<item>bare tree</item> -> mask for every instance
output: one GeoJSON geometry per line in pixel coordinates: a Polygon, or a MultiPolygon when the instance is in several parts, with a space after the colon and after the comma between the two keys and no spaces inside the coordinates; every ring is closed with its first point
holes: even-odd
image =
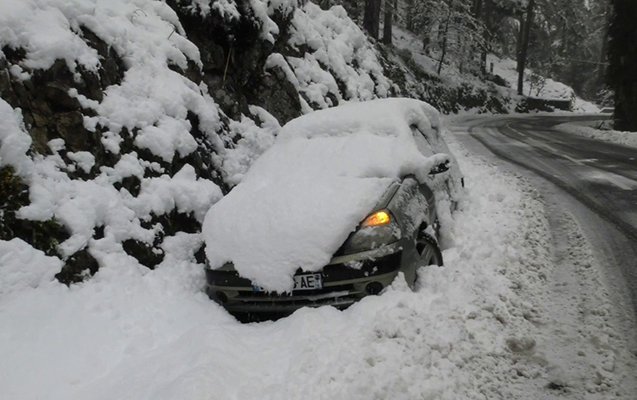
{"type": "Polygon", "coordinates": [[[476,71],[479,64],[479,53],[486,46],[484,26],[474,14],[474,4],[467,0],[416,0],[412,12],[414,30],[422,34],[423,48],[427,54],[434,56],[437,49],[437,70],[440,74],[449,55],[453,55],[452,59],[456,62],[459,69],[476,71]]]}

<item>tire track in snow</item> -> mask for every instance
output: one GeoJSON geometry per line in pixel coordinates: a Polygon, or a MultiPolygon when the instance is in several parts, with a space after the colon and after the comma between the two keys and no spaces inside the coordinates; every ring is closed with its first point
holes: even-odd
{"type": "Polygon", "coordinates": [[[546,368],[549,387],[561,395],[578,399],[606,399],[610,397],[629,398],[635,390],[634,374],[627,373],[636,360],[611,323],[611,301],[600,276],[599,261],[595,259],[591,246],[573,215],[559,203],[547,202],[547,212],[552,235],[554,265],[542,294],[542,303],[547,305],[545,320],[538,339],[538,349],[546,360],[546,368]]]}
{"type": "MultiPolygon", "coordinates": [[[[545,172],[538,177],[518,167],[527,165],[511,160],[513,155],[505,152],[515,146],[524,147],[530,145],[516,141],[509,145],[494,142],[488,147],[481,138],[468,134],[467,128],[456,127],[454,136],[468,149],[475,154],[488,154],[489,150],[497,156],[514,164],[505,164],[498,160],[497,164],[529,178],[532,185],[540,191],[552,235],[546,242],[551,248],[552,264],[547,265],[546,285],[533,288],[521,281],[520,296],[529,300],[532,305],[527,319],[533,323],[533,327],[513,338],[510,344],[518,350],[515,360],[515,373],[542,381],[547,391],[545,398],[584,399],[634,399],[637,392],[637,342],[634,313],[626,287],[619,271],[624,256],[616,252],[621,243],[616,239],[623,234],[587,207],[583,206],[561,189],[554,185],[545,172]],[[586,221],[583,228],[577,221],[586,221]],[[597,246],[591,247],[592,239],[597,246]]],[[[481,134],[498,135],[487,128],[481,134]]],[[[538,160],[538,170],[543,162],[538,160]]]]}

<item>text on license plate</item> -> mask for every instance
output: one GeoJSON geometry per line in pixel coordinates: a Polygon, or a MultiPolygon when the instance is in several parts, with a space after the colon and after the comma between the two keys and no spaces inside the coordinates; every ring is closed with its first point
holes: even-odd
{"type": "Polygon", "coordinates": [[[293,291],[307,290],[313,290],[322,288],[322,275],[319,273],[310,274],[294,275],[294,286],[293,291]]]}

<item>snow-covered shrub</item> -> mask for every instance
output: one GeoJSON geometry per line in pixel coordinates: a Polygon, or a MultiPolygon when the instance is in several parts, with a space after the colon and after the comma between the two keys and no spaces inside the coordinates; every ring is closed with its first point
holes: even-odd
{"type": "MultiPolygon", "coordinates": [[[[2,59],[0,64],[1,88],[0,113],[7,117],[0,120],[0,165],[13,165],[18,176],[29,186],[29,201],[16,211],[13,230],[31,221],[63,226],[66,232],[51,239],[60,240],[56,254],[66,261],[65,271],[59,278],[66,282],[76,281],[87,266],[94,273],[96,261],[103,267],[111,264],[112,254],[123,253],[141,260],[143,255],[125,244],[135,242],[161,258],[163,239],[180,220],[188,220],[195,232],[207,208],[222,196],[219,160],[211,159],[211,153],[224,153],[222,116],[205,86],[184,76],[184,71],[200,68],[199,50],[185,36],[176,13],[164,3],[155,1],[76,1],[71,5],[64,1],[43,1],[7,1],[0,5],[2,59]]],[[[40,234],[41,228],[31,224],[34,235],[40,234]]]]}
{"type": "Polygon", "coordinates": [[[292,69],[304,98],[315,108],[324,108],[339,104],[344,100],[369,100],[390,95],[392,91],[392,84],[385,76],[376,51],[360,28],[349,18],[344,8],[337,5],[326,11],[322,10],[315,4],[309,3],[295,11],[291,24],[289,45],[298,52],[298,56],[290,56],[286,58],[292,69]]]}
{"type": "MultiPolygon", "coordinates": [[[[159,265],[165,260],[165,244],[172,237],[186,233],[198,238],[203,215],[231,186],[239,182],[255,158],[270,146],[282,123],[305,112],[351,100],[365,100],[389,95],[392,85],[384,74],[373,47],[340,6],[326,11],[310,3],[302,5],[296,0],[263,1],[259,0],[110,0],[5,0],[0,5],[0,169],[8,182],[22,188],[11,207],[2,204],[3,240],[17,236],[62,261],[62,272],[57,278],[70,284],[103,269],[159,265]]],[[[197,245],[183,257],[194,262],[197,245]]]]}

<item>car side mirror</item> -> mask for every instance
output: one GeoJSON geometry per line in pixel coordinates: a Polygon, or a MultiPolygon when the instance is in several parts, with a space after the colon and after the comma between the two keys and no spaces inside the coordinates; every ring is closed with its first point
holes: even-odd
{"type": "Polygon", "coordinates": [[[443,162],[433,166],[429,173],[430,175],[434,175],[442,173],[448,171],[450,168],[450,162],[451,161],[447,160],[443,162]]]}

